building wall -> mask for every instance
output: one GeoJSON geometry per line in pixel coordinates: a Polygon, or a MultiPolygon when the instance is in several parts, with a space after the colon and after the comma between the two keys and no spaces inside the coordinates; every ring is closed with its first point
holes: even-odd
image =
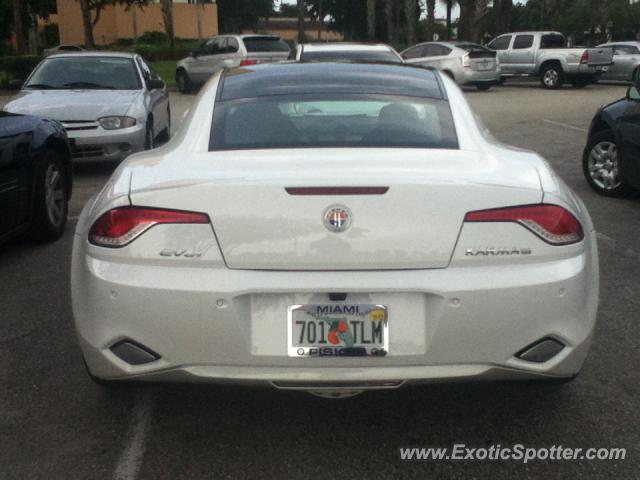
{"type": "MultiPolygon", "coordinates": [[[[120,39],[130,39],[134,37],[134,17],[136,22],[138,37],[147,31],[164,31],[164,26],[161,8],[160,4],[152,4],[142,8],[135,7],[135,12],[121,5],[107,6],[102,10],[100,19],[93,31],[95,43],[99,45],[110,44],[120,39]]],[[[217,4],[205,4],[197,6],[193,4],[175,3],[173,9],[175,35],[179,38],[192,39],[216,35],[218,30],[217,4]],[[198,30],[198,17],[200,17],[200,36],[198,30]]],[[[84,44],[84,37],[81,11],[77,0],[57,0],[60,40],[62,44],[84,44]]]]}

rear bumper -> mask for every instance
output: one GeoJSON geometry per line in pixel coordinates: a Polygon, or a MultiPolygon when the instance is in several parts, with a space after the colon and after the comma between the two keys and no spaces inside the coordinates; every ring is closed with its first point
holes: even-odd
{"type": "Polygon", "coordinates": [[[465,85],[491,84],[492,85],[498,84],[501,76],[501,69],[499,68],[495,70],[487,71],[476,71],[469,69],[464,68],[459,83],[465,85]]]}
{"type": "Polygon", "coordinates": [[[225,267],[193,268],[181,260],[171,267],[114,262],[96,257],[84,238],[75,237],[72,272],[72,293],[75,322],[84,356],[93,374],[101,378],[278,385],[292,381],[312,388],[330,382],[393,382],[402,383],[479,379],[517,379],[571,376],[579,371],[588,351],[595,325],[598,299],[597,253],[592,235],[585,240],[587,248],[575,257],[539,264],[462,267],[430,270],[351,272],[279,272],[230,270],[225,267]],[[348,301],[387,304],[389,309],[389,356],[376,358],[292,358],[287,356],[287,308],[289,304],[328,302],[327,292],[348,292],[348,301]],[[128,338],[158,353],[162,358],[143,365],[129,365],[109,349],[116,343],[128,338]],[[564,343],[562,351],[541,364],[515,358],[516,352],[547,336],[564,343]]]}

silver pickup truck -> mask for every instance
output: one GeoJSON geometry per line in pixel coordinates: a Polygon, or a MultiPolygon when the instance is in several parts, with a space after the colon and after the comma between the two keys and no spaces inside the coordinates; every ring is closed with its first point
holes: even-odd
{"type": "Polygon", "coordinates": [[[566,82],[570,83],[576,87],[583,87],[597,80],[598,76],[605,72],[613,62],[613,50],[607,47],[589,48],[567,48],[565,36],[559,32],[546,31],[542,32],[519,32],[503,34],[494,39],[487,46],[496,51],[502,70],[502,78],[517,76],[532,76],[539,77],[544,88],[551,89],[559,89],[566,82]]]}

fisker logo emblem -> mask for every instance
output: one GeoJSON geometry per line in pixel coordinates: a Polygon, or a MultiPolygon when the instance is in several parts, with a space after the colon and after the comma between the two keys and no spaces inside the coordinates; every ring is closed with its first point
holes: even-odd
{"type": "Polygon", "coordinates": [[[336,233],[340,233],[346,230],[350,227],[352,217],[351,213],[346,207],[340,206],[330,206],[325,212],[323,218],[324,225],[328,230],[336,233]]]}

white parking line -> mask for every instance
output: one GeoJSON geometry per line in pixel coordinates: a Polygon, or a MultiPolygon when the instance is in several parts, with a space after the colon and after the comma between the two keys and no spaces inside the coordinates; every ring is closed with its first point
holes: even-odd
{"type": "Polygon", "coordinates": [[[132,414],[133,419],[127,434],[127,444],[118,461],[114,476],[114,480],[135,480],[139,473],[145,451],[147,434],[150,426],[155,399],[150,389],[145,388],[135,396],[135,402],[132,414]]]}
{"type": "Polygon", "coordinates": [[[568,124],[551,120],[547,119],[543,119],[544,122],[557,126],[559,126],[577,131],[585,133],[589,130],[583,128],[568,124]]]}

